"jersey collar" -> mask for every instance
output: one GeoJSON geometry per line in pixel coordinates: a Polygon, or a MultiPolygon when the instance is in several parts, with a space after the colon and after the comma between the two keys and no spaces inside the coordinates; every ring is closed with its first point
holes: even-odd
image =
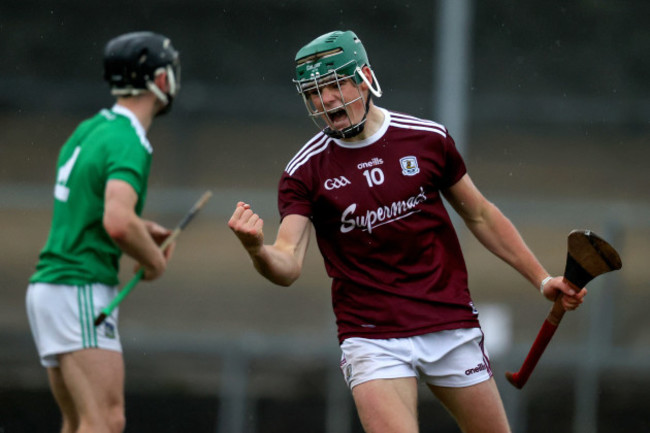
{"type": "Polygon", "coordinates": [[[368,146],[376,142],[381,139],[388,129],[390,123],[391,117],[389,111],[380,107],[377,107],[383,112],[384,116],[383,122],[379,129],[372,135],[363,140],[359,141],[347,141],[340,139],[333,139],[336,144],[342,147],[349,148],[359,148],[368,146]]]}
{"type": "Polygon", "coordinates": [[[146,132],[144,128],[138,119],[132,111],[125,107],[116,103],[111,109],[114,113],[127,117],[131,122],[131,124],[139,138],[143,146],[151,153],[153,152],[152,146],[146,136],[146,132]]]}

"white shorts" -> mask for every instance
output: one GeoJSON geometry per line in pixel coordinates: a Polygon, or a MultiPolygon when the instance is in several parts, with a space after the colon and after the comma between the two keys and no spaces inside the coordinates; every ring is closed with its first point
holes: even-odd
{"type": "Polygon", "coordinates": [[[355,337],[344,340],[341,346],[342,354],[340,366],[347,384],[350,389],[359,384],[376,379],[383,379],[413,377],[435,386],[450,387],[466,387],[485,381],[492,377],[489,359],[484,344],[484,337],[481,328],[469,328],[465,329],[448,330],[406,338],[372,339],[355,337]]]}
{"type": "Polygon", "coordinates": [[[94,327],[94,320],[117,294],[117,288],[98,283],[78,286],[38,283],[33,283],[28,286],[26,297],[27,313],[31,330],[40,358],[41,364],[45,367],[58,367],[57,355],[89,348],[98,348],[122,352],[119,334],[117,326],[118,308],[98,327],[94,327]]]}

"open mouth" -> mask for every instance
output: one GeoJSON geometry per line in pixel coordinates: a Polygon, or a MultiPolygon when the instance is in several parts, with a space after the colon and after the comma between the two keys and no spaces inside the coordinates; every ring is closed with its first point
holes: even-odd
{"type": "Polygon", "coordinates": [[[333,126],[338,128],[336,129],[341,129],[340,127],[341,125],[346,126],[350,123],[350,120],[347,113],[344,109],[341,109],[328,113],[328,116],[333,126]]]}

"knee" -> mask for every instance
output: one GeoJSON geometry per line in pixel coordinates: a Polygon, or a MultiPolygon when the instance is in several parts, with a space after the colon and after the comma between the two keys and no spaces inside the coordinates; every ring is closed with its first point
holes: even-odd
{"type": "Polygon", "coordinates": [[[119,407],[114,409],[110,412],[108,421],[109,427],[109,431],[112,433],[121,433],[124,431],[126,424],[126,420],[123,408],[119,407]]]}

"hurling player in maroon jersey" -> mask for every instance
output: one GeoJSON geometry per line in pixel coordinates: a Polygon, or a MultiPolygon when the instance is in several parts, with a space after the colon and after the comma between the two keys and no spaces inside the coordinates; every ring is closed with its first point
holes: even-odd
{"type": "Polygon", "coordinates": [[[443,195],[486,249],[510,264],[550,301],[561,292],[565,309],[576,309],[587,291],[574,292],[560,277],[551,278],[523,241],[515,227],[472,183],[463,161],[444,125],[380,108],[372,100],[381,96],[381,90],[359,38],[351,31],[336,31],[320,36],[299,50],[296,56],[296,78],[294,82],[320,132],[306,143],[288,164],[280,179],[278,203],[282,220],[274,244],[264,244],[263,221],[246,203],[239,202],[228,224],[251,257],[257,272],[278,285],[289,286],[300,276],[312,226],[332,285],[332,301],[342,353],[341,370],[352,393],[364,430],[374,433],[417,433],[417,382],[423,381],[450,412],[464,432],[509,432],[509,426],[483,343],[483,334],[469,293],[465,263],[454,228],[442,202],[443,195]]]}

